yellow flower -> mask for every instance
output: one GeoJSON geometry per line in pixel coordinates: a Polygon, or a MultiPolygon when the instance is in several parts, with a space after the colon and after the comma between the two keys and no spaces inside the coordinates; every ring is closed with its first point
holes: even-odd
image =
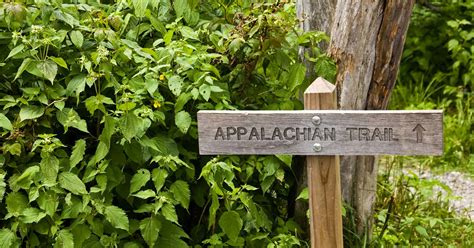
{"type": "Polygon", "coordinates": [[[165,80],[165,75],[163,74],[162,73],[159,77],[159,78],[161,81],[165,80]]]}
{"type": "Polygon", "coordinates": [[[157,100],[154,100],[153,102],[153,106],[154,108],[158,108],[161,107],[161,103],[157,100]]]}

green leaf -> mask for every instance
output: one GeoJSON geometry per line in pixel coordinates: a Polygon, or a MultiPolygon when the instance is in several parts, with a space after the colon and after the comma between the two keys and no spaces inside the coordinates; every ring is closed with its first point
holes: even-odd
{"type": "Polygon", "coordinates": [[[229,238],[231,240],[236,240],[239,236],[241,229],[243,225],[243,222],[240,216],[237,212],[233,211],[228,211],[224,213],[223,213],[218,222],[220,227],[223,231],[229,238]]]}
{"type": "Polygon", "coordinates": [[[181,111],[176,114],[175,119],[176,126],[179,128],[182,133],[187,133],[188,130],[191,124],[192,119],[189,113],[185,111],[181,111]]]}
{"type": "Polygon", "coordinates": [[[163,169],[155,168],[152,172],[152,179],[153,181],[157,192],[161,192],[160,191],[163,186],[168,175],[168,173],[167,171],[163,169]]]}
{"type": "Polygon", "coordinates": [[[56,242],[54,246],[56,248],[56,247],[61,248],[74,248],[74,239],[73,235],[69,230],[63,229],[57,233],[56,240],[56,242]]]}
{"type": "Polygon", "coordinates": [[[28,207],[28,200],[26,196],[20,192],[12,192],[7,195],[6,200],[6,207],[9,215],[18,216],[28,207]]]}
{"type": "Polygon", "coordinates": [[[146,129],[144,120],[133,113],[131,112],[130,112],[124,115],[120,120],[120,129],[125,139],[129,140],[130,142],[132,138],[138,138],[142,137],[146,129]]]}
{"type": "Polygon", "coordinates": [[[175,208],[172,204],[167,204],[169,203],[165,204],[164,205],[161,209],[161,212],[164,217],[168,220],[177,224],[179,224],[178,221],[178,217],[175,208]]]}
{"type": "Polygon", "coordinates": [[[40,168],[41,172],[43,175],[43,181],[44,185],[49,186],[54,186],[56,183],[57,176],[59,169],[59,161],[56,156],[49,154],[47,156],[43,157],[40,163],[40,168]]]}
{"type": "Polygon", "coordinates": [[[28,58],[24,59],[17,72],[14,79],[15,80],[20,76],[21,76],[24,71],[28,68],[30,64],[33,60],[31,58],[28,58]]]}
{"type": "Polygon", "coordinates": [[[299,200],[297,199],[301,199],[308,200],[309,198],[309,192],[307,187],[305,187],[300,193],[296,199],[299,200]]]}
{"type": "Polygon", "coordinates": [[[151,216],[151,217],[144,219],[140,222],[140,228],[141,234],[144,240],[145,240],[149,247],[153,247],[157,241],[161,226],[161,222],[159,220],[156,216],[151,216]]]}
{"type": "Polygon", "coordinates": [[[14,56],[19,53],[24,49],[24,45],[22,44],[21,44],[17,46],[11,50],[9,54],[5,60],[6,60],[14,56]]]}
{"type": "Polygon", "coordinates": [[[108,221],[116,228],[122,229],[126,231],[128,231],[129,227],[129,221],[125,212],[121,209],[115,206],[107,206],[104,211],[107,221],[108,221]]]}
{"type": "Polygon", "coordinates": [[[9,248],[14,247],[13,244],[17,242],[18,238],[16,237],[15,233],[10,230],[11,229],[2,228],[0,231],[0,248],[9,248]]]}
{"type": "Polygon", "coordinates": [[[142,199],[146,199],[154,197],[156,197],[156,195],[154,191],[150,189],[146,189],[148,190],[140,191],[138,192],[132,195],[132,196],[142,199]]]}
{"type": "Polygon", "coordinates": [[[61,187],[71,192],[71,193],[79,195],[84,194],[88,194],[85,185],[77,175],[73,173],[69,172],[62,172],[59,176],[59,183],[61,187]]]}
{"type": "Polygon", "coordinates": [[[31,184],[34,182],[34,178],[35,176],[40,170],[39,166],[31,166],[27,168],[26,168],[20,176],[11,181],[11,185],[14,185],[21,188],[25,189],[29,189],[31,184]]]}
{"type": "Polygon", "coordinates": [[[79,94],[83,92],[85,90],[86,80],[86,75],[82,74],[79,74],[70,80],[67,86],[66,93],[67,95],[71,95],[74,91],[76,93],[76,97],[79,97],[79,94]]]}
{"type": "Polygon", "coordinates": [[[168,191],[172,192],[175,198],[185,209],[189,209],[190,199],[190,191],[188,183],[185,182],[181,180],[177,180],[170,186],[170,190],[168,191]]]}
{"type": "Polygon", "coordinates": [[[75,30],[70,32],[70,38],[72,42],[77,48],[81,48],[83,43],[83,36],[81,32],[76,30],[75,30]]]}
{"type": "Polygon", "coordinates": [[[0,113],[0,127],[5,129],[7,130],[11,130],[13,129],[12,125],[10,121],[4,114],[0,113]]]}
{"type": "Polygon", "coordinates": [[[141,169],[137,171],[137,172],[132,178],[130,184],[130,194],[131,194],[137,191],[147,183],[150,179],[150,172],[146,169],[141,169]]]}
{"type": "Polygon", "coordinates": [[[89,238],[91,234],[91,232],[87,225],[85,224],[81,224],[74,226],[71,231],[73,235],[74,239],[74,243],[76,247],[82,247],[83,242],[89,238]]]}
{"type": "Polygon", "coordinates": [[[278,155],[275,155],[278,159],[288,166],[291,167],[292,161],[292,155],[276,154],[278,155]]]}
{"type": "Polygon", "coordinates": [[[52,57],[48,57],[58,65],[64,68],[68,69],[67,64],[64,60],[63,58],[58,57],[54,57],[50,56],[52,57]]]}
{"type": "Polygon", "coordinates": [[[211,95],[211,87],[209,86],[210,85],[204,84],[199,87],[199,92],[205,101],[208,101],[211,95]]]}
{"type": "MultiPolygon", "coordinates": [[[[56,211],[59,204],[59,201],[57,195],[54,191],[44,191],[40,192],[39,191],[39,196],[36,200],[40,209],[46,212],[46,214],[52,217],[53,217],[56,211]]],[[[30,197],[30,201],[32,200],[30,197]]]]}
{"type": "Polygon", "coordinates": [[[37,223],[46,216],[46,213],[45,213],[40,210],[36,208],[26,208],[22,213],[20,217],[20,220],[24,223],[28,224],[29,223],[37,223]]]}
{"type": "Polygon", "coordinates": [[[181,90],[183,85],[183,80],[180,76],[174,75],[168,79],[168,86],[171,91],[175,96],[179,96],[181,94],[181,90]]]}
{"type": "Polygon", "coordinates": [[[6,186],[5,179],[6,173],[4,173],[0,172],[0,202],[4,201],[3,200],[3,199],[5,192],[6,188],[7,184],[6,186]]]}
{"type": "Polygon", "coordinates": [[[176,113],[182,110],[185,104],[190,100],[192,95],[188,93],[182,93],[184,94],[180,94],[176,101],[175,106],[175,113],[176,113]]]}
{"type": "Polygon", "coordinates": [[[45,60],[47,61],[42,61],[37,64],[37,68],[42,72],[43,76],[43,78],[48,79],[52,84],[56,76],[58,68],[56,63],[50,60],[45,60]]]}
{"type": "Polygon", "coordinates": [[[73,109],[69,108],[65,108],[61,111],[57,111],[56,114],[57,120],[63,125],[65,132],[67,132],[69,127],[72,127],[84,132],[88,133],[86,121],[80,118],[79,114],[73,109]]]}
{"type": "Polygon", "coordinates": [[[72,152],[70,159],[70,168],[73,168],[83,160],[83,158],[85,151],[86,147],[86,143],[84,139],[81,139],[76,141],[74,146],[72,152]]]}
{"type": "Polygon", "coordinates": [[[140,18],[145,16],[146,10],[149,3],[149,0],[132,0],[132,3],[135,10],[135,15],[140,18]]]}
{"type": "Polygon", "coordinates": [[[290,66],[290,67],[288,79],[288,83],[290,90],[291,91],[292,91],[298,86],[302,84],[305,77],[306,69],[306,68],[303,64],[297,63],[294,64],[290,66]]]}
{"type": "Polygon", "coordinates": [[[425,228],[421,226],[416,226],[415,229],[419,234],[425,237],[429,237],[429,236],[425,228]]]}
{"type": "Polygon", "coordinates": [[[29,105],[21,108],[20,111],[19,115],[20,117],[20,121],[28,120],[31,119],[35,119],[40,117],[44,114],[44,110],[45,110],[43,106],[39,106],[29,105]]]}

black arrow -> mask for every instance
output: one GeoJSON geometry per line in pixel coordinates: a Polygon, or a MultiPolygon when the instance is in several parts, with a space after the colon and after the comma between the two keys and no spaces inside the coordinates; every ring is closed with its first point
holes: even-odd
{"type": "Polygon", "coordinates": [[[414,131],[416,132],[417,136],[417,143],[422,143],[423,139],[423,131],[427,131],[426,130],[421,124],[417,124],[413,130],[414,131]]]}

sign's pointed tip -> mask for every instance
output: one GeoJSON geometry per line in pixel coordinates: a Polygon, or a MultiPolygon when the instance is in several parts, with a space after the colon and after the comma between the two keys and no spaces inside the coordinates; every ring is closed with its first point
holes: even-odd
{"type": "Polygon", "coordinates": [[[315,80],[314,80],[312,84],[305,90],[305,94],[308,93],[331,93],[335,91],[336,87],[336,86],[325,79],[321,77],[319,77],[315,80]]]}

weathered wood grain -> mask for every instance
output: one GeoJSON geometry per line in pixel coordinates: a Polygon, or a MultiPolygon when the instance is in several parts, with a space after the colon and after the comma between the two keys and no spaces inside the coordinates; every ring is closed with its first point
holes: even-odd
{"type": "Polygon", "coordinates": [[[424,111],[366,111],[348,110],[342,111],[334,110],[304,111],[198,111],[199,148],[201,154],[282,154],[305,155],[377,155],[381,154],[404,155],[441,155],[443,151],[443,139],[442,110],[424,111]],[[313,125],[312,120],[313,116],[321,117],[321,125],[313,125]],[[318,142],[322,147],[321,151],[315,152],[312,146],[318,142]],[[419,123],[425,130],[415,129],[419,123]],[[239,129],[241,136],[233,132],[239,129]],[[280,135],[275,135],[276,129],[279,129],[280,135]],[[217,132],[220,127],[223,134],[217,132]],[[316,129],[320,131],[316,136],[316,129]]]}
{"type": "MultiPolygon", "coordinates": [[[[308,180],[310,222],[311,248],[325,247],[343,248],[343,238],[342,215],[341,206],[342,202],[341,195],[340,172],[340,165],[339,156],[318,156],[310,155],[306,157],[306,164],[308,180]]],[[[304,93],[304,106],[305,110],[316,110],[337,109],[337,99],[336,87],[322,78],[318,78],[308,87],[304,93]]]]}

